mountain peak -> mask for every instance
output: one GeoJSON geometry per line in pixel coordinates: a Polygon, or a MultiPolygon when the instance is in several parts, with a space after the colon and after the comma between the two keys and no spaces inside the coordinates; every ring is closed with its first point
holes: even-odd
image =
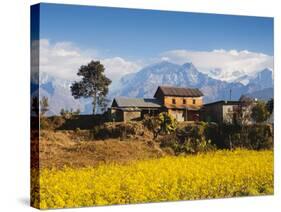
{"type": "Polygon", "coordinates": [[[192,64],[194,63],[188,62],[186,64],[185,62],[182,66],[183,68],[192,69],[190,68],[195,69],[196,69],[194,65],[192,64]]]}
{"type": "Polygon", "coordinates": [[[261,69],[260,73],[272,72],[274,71],[270,68],[266,68],[262,70],[261,69]]]}
{"type": "Polygon", "coordinates": [[[168,66],[166,65],[170,66],[173,65],[173,66],[177,64],[171,62],[167,60],[163,60],[157,63],[152,64],[151,66],[168,66]]]}

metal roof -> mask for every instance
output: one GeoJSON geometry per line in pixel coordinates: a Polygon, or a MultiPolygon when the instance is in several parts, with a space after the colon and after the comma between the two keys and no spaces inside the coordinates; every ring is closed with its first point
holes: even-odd
{"type": "Polygon", "coordinates": [[[158,108],[162,107],[160,101],[156,99],[137,98],[136,98],[130,98],[118,97],[113,100],[113,105],[115,100],[118,107],[132,107],[149,108],[158,108]]]}
{"type": "Polygon", "coordinates": [[[171,96],[188,97],[199,97],[203,96],[203,94],[199,89],[195,88],[191,88],[175,87],[159,86],[155,94],[155,96],[158,91],[158,90],[162,91],[163,95],[167,96],[171,96]]]}
{"type": "Polygon", "coordinates": [[[206,106],[218,104],[227,105],[238,105],[242,102],[239,101],[231,100],[228,101],[226,100],[222,100],[218,101],[205,104],[203,105],[206,106]]]}

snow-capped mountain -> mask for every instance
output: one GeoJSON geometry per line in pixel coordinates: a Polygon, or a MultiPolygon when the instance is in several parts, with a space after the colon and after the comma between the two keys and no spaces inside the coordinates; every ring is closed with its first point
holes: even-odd
{"type": "MultiPolygon", "coordinates": [[[[80,109],[81,111],[85,111],[90,102],[88,101],[90,100],[81,99],[77,100],[73,98],[71,94],[70,87],[72,83],[72,81],[56,78],[49,75],[43,72],[41,72],[39,77],[39,89],[40,99],[44,96],[48,98],[49,108],[47,115],[51,115],[58,114],[62,108],[70,110],[71,109],[75,110],[80,109]]],[[[34,93],[39,91],[35,90],[34,93]]],[[[38,86],[33,86],[37,87],[38,89],[38,86]]]]}
{"type": "Polygon", "coordinates": [[[259,71],[254,77],[250,79],[248,84],[255,84],[261,86],[258,88],[263,89],[273,87],[273,74],[272,70],[268,69],[264,69],[264,70],[259,71]]]}
{"type": "Polygon", "coordinates": [[[121,79],[122,85],[119,89],[111,92],[111,97],[118,96],[141,97],[152,97],[154,93],[159,85],[168,85],[182,87],[191,87],[198,88],[204,93],[205,97],[205,101],[208,102],[220,99],[229,99],[230,91],[231,89],[232,93],[232,99],[238,99],[242,93],[247,93],[247,87],[240,83],[229,83],[225,81],[214,79],[205,74],[201,72],[191,63],[187,63],[180,65],[174,64],[166,61],[162,61],[164,62],[157,63],[144,68],[138,72],[130,76],[128,81],[126,76],[121,79]]]}
{"type": "MultiPolygon", "coordinates": [[[[115,96],[140,97],[153,97],[156,90],[159,85],[166,85],[182,87],[189,87],[198,88],[203,92],[205,103],[220,100],[226,100],[230,99],[230,89],[231,91],[231,100],[239,99],[242,94],[246,94],[254,97],[266,99],[273,97],[273,81],[272,70],[268,69],[257,71],[255,75],[248,76],[250,75],[239,76],[234,82],[229,82],[212,78],[207,74],[200,71],[191,63],[186,63],[182,65],[171,63],[167,61],[163,61],[161,62],[147,66],[135,73],[133,73],[123,76],[119,81],[115,81],[110,85],[108,98],[112,100],[115,96]]],[[[84,113],[91,113],[92,108],[91,103],[91,99],[74,99],[71,94],[70,89],[71,81],[61,79],[53,77],[45,73],[40,73],[40,88],[39,86],[40,97],[45,96],[49,98],[50,110],[47,115],[58,114],[62,108],[75,110],[79,108],[84,113]]],[[[214,70],[218,73],[222,72],[222,70],[214,70]]],[[[38,92],[38,88],[37,91],[33,90],[32,92],[38,92]]],[[[30,86],[35,88],[37,86],[30,86]]]]}

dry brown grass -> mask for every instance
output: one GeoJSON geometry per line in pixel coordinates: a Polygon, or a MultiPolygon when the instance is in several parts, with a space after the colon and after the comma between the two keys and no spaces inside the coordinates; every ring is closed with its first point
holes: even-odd
{"type": "Polygon", "coordinates": [[[85,134],[80,132],[81,136],[75,136],[77,132],[73,131],[60,131],[42,130],[40,133],[40,168],[61,168],[65,166],[72,167],[81,167],[96,166],[100,164],[113,163],[127,163],[134,160],[154,158],[160,157],[167,154],[160,149],[158,144],[149,140],[138,138],[134,138],[123,141],[119,139],[93,140],[86,139],[85,134]]]}

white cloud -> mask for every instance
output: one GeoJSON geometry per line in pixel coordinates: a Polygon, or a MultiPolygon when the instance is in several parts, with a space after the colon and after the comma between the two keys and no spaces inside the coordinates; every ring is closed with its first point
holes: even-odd
{"type": "Polygon", "coordinates": [[[236,78],[245,74],[252,75],[261,70],[265,68],[269,68],[273,69],[273,56],[268,55],[260,53],[252,52],[245,50],[242,51],[232,50],[217,49],[212,51],[199,51],[177,50],[173,50],[162,53],[161,57],[165,59],[175,63],[182,64],[188,62],[192,62],[199,70],[212,76],[218,79],[230,80],[234,80],[236,78]]]}
{"type": "Polygon", "coordinates": [[[48,74],[55,77],[68,80],[77,80],[78,78],[76,74],[80,66],[88,63],[92,60],[100,60],[105,67],[105,73],[112,81],[117,80],[124,75],[129,73],[136,72],[141,67],[139,63],[133,61],[129,61],[121,57],[103,58],[98,57],[96,50],[87,51],[83,51],[70,42],[58,42],[53,44],[47,39],[40,39],[40,71],[48,74]],[[90,55],[86,52],[95,52],[90,55]]]}
{"type": "MultiPolygon", "coordinates": [[[[246,74],[253,75],[257,71],[267,68],[273,69],[273,56],[249,51],[248,50],[238,51],[234,49],[229,51],[222,49],[216,49],[212,51],[194,51],[182,50],[173,50],[162,53],[159,58],[147,59],[146,63],[155,62],[160,60],[164,60],[180,64],[191,62],[201,71],[208,74],[214,78],[226,80],[230,81],[246,74]]],[[[133,61],[127,60],[118,56],[109,58],[99,57],[98,53],[95,49],[85,50],[81,50],[74,44],[70,42],[60,42],[52,43],[47,39],[40,39],[40,71],[61,79],[74,80],[78,79],[76,74],[80,66],[88,63],[92,60],[100,60],[106,69],[105,73],[113,82],[118,80],[124,75],[136,72],[142,68],[145,64],[139,61],[133,61]]],[[[38,41],[31,44],[34,48],[38,46],[38,41]]],[[[34,60],[31,65],[35,66],[38,64],[38,61],[34,60]]]]}
{"type": "Polygon", "coordinates": [[[109,78],[114,79],[119,79],[123,76],[127,74],[129,74],[138,71],[141,67],[139,63],[135,62],[128,61],[120,57],[115,57],[111,58],[101,59],[102,64],[104,64],[106,70],[106,74],[107,74],[109,78]]]}

